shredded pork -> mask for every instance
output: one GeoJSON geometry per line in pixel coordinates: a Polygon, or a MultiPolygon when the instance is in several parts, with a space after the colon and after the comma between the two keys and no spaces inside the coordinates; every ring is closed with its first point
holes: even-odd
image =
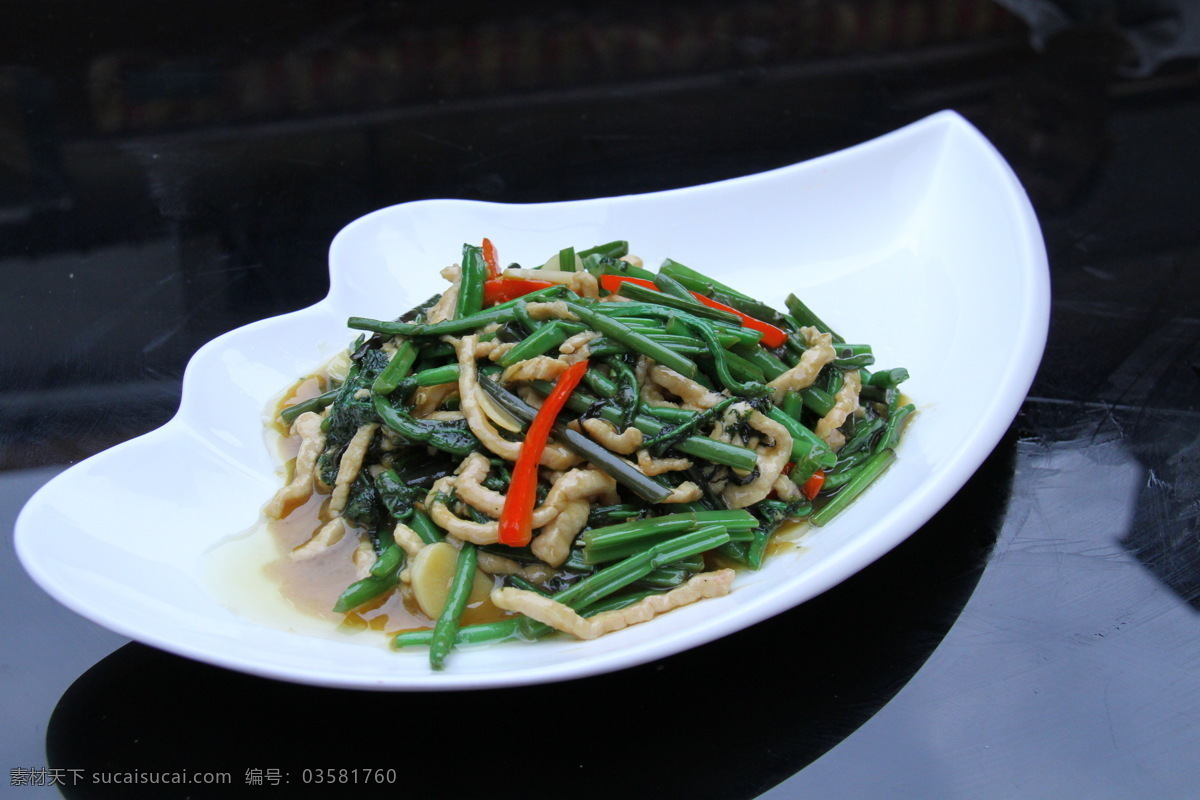
{"type": "Polygon", "coordinates": [[[279,490],[265,508],[265,514],[270,518],[281,519],[308,500],[314,490],[314,480],[317,461],[325,445],[325,437],[321,429],[321,416],[313,412],[306,412],[299,415],[292,425],[291,434],[300,438],[300,445],[293,467],[293,474],[291,480],[279,490]]]}
{"type": "Polygon", "coordinates": [[[588,347],[589,343],[600,337],[597,332],[588,330],[570,337],[559,346],[559,352],[565,356],[575,356],[576,360],[589,357],[590,351],[588,347]]]}
{"type": "Polygon", "coordinates": [[[704,494],[698,485],[691,481],[684,481],[672,489],[670,495],[662,501],[664,504],[687,503],[699,501],[704,494]]]}
{"type": "Polygon", "coordinates": [[[581,426],[591,438],[609,450],[624,455],[632,454],[640,448],[644,438],[641,431],[631,426],[619,434],[613,424],[597,418],[589,418],[584,420],[581,426]]]}
{"type": "Polygon", "coordinates": [[[293,549],[290,553],[290,557],[295,560],[306,560],[321,555],[342,539],[346,532],[346,526],[344,520],[340,517],[335,517],[320,528],[310,539],[293,549]]]}
{"type": "Polygon", "coordinates": [[[479,342],[477,355],[481,357],[486,357],[494,362],[498,362],[507,352],[516,347],[517,343],[513,342],[499,342],[494,340],[489,342],[479,342]],[[492,345],[489,347],[485,347],[485,345],[492,345]]]}
{"type": "Polygon", "coordinates": [[[803,327],[800,332],[805,336],[809,348],[802,354],[798,364],[768,383],[773,392],[773,399],[776,404],[781,403],[787,391],[804,389],[812,385],[823,367],[836,358],[831,335],[827,333],[822,333],[811,327],[803,327]]]}
{"type": "Polygon", "coordinates": [[[542,623],[586,641],[649,620],[658,615],[699,600],[721,596],[730,593],[734,577],[732,568],[695,575],[684,584],[663,594],[649,596],[625,608],[604,612],[585,618],[564,604],[530,591],[508,587],[494,590],[491,595],[492,602],[499,608],[524,614],[542,623]]]}
{"type": "Polygon", "coordinates": [[[480,453],[474,452],[467,456],[459,467],[458,476],[453,483],[457,496],[477,510],[493,518],[499,518],[505,502],[505,496],[501,493],[483,486],[481,482],[486,478],[491,468],[489,460],[480,453]]]}
{"type": "Polygon", "coordinates": [[[744,417],[748,426],[767,437],[767,442],[758,448],[756,461],[757,477],[742,486],[730,481],[720,493],[727,506],[733,509],[744,508],[765,499],[770,493],[775,482],[779,478],[790,458],[792,447],[792,437],[784,426],[752,408],[747,403],[734,403],[726,412],[726,418],[732,414],[744,417]]]}
{"type": "MultiPolygon", "coordinates": [[[[459,475],[442,477],[435,482],[425,501],[426,509],[435,523],[460,539],[481,545],[494,544],[498,539],[498,518],[503,508],[504,496],[482,486],[480,482],[487,475],[488,461],[478,453],[467,456],[459,475]],[[452,492],[461,500],[493,518],[486,523],[463,519],[450,508],[444,500],[452,492]]],[[[615,481],[607,475],[590,469],[573,469],[557,477],[544,502],[533,510],[531,526],[535,529],[546,527],[573,502],[598,494],[615,503],[615,481]]],[[[542,547],[556,553],[553,535],[542,547]]]]}
{"type": "MultiPolygon", "coordinates": [[[[521,443],[501,437],[480,407],[475,397],[475,390],[478,384],[475,350],[477,336],[472,335],[453,340],[459,363],[459,392],[463,413],[472,432],[489,451],[514,463],[520,451],[521,443]]],[[[556,469],[564,469],[579,462],[580,458],[556,443],[550,442],[543,451],[540,464],[556,469]]]]}
{"type": "MultiPolygon", "coordinates": [[[[459,377],[455,382],[418,388],[409,401],[414,418],[436,421],[464,420],[482,447],[462,458],[455,473],[439,478],[418,504],[447,535],[447,541],[459,548],[463,542],[494,545],[507,497],[493,478],[493,457],[515,463],[523,446],[517,425],[496,409],[480,385],[481,358],[497,363],[517,345],[478,333],[440,338],[454,347],[459,377]]],[[[637,356],[632,367],[641,404],[706,412],[725,402],[733,403],[712,421],[711,438],[755,451],[755,468],[749,473],[706,463],[672,488],[663,504],[693,503],[715,492],[730,510],[750,507],[772,495],[786,501],[802,499],[803,491],[783,472],[791,457],[792,438],[787,428],[726,390],[718,392],[644,356],[637,356]]],[[[513,558],[479,550],[478,566],[485,574],[521,576],[538,584],[555,579],[595,506],[622,503],[615,479],[551,439],[540,455],[540,485],[550,488],[532,514],[533,537],[529,549],[536,562],[523,555],[513,558]]],[[[309,539],[289,552],[293,560],[311,559],[328,552],[356,528],[340,517],[381,425],[361,425],[343,450],[333,487],[322,484],[317,463],[328,442],[321,429],[322,413],[300,414],[290,432],[300,441],[291,477],[265,507],[266,516],[281,520],[320,491],[330,493],[327,509],[332,516],[309,539]]],[[[689,603],[730,593],[735,571],[723,569],[698,574],[668,592],[651,595],[626,607],[585,618],[569,607],[535,592],[509,587],[494,589],[490,599],[497,608],[523,614],[580,639],[590,639],[637,624],[689,603]]],[[[554,351],[514,363],[501,370],[483,361],[484,368],[501,374],[492,378],[538,409],[545,398],[529,384],[534,381],[555,381],[571,364],[590,357],[590,346],[601,334],[590,330],[569,337],[554,351]]],[[[613,424],[591,414],[570,423],[631,467],[651,477],[689,470],[697,463],[675,451],[658,458],[644,447],[646,436],[633,426],[620,433],[613,424]]],[[[798,363],[768,383],[775,403],[780,403],[788,391],[806,389],[837,356],[831,335],[808,326],[800,330],[806,345],[798,363]]],[[[814,432],[836,451],[845,441],[840,429],[852,413],[869,413],[860,406],[861,376],[857,370],[846,371],[832,408],[817,424],[814,432]]],[[[506,278],[528,278],[565,285],[582,298],[599,298],[599,282],[591,273],[542,270],[508,270],[506,278]]],[[[441,271],[450,284],[424,316],[431,323],[453,319],[462,281],[462,268],[455,263],[441,271]]],[[[524,309],[531,319],[579,321],[566,301],[528,302],[524,309]]],[[[427,545],[410,526],[395,524],[392,537],[411,562],[427,545]]],[[[351,555],[357,576],[367,576],[376,558],[372,542],[360,533],[351,555]]],[[[371,474],[388,468],[391,451],[406,446],[403,436],[385,427],[380,438],[385,456],[371,474]]],[[[401,337],[382,343],[383,351],[393,354],[401,337]]],[[[611,293],[601,300],[621,303],[627,299],[611,293]]],[[[369,399],[373,391],[363,388],[355,396],[369,399]]],[[[412,578],[405,569],[400,580],[412,578]]],[[[685,476],[675,475],[667,486],[685,476]]]]}
{"type": "Polygon", "coordinates": [[[521,361],[506,368],[501,378],[501,383],[511,383],[524,381],[541,380],[554,381],[570,366],[566,361],[541,355],[535,357],[521,361]]]}
{"type": "Polygon", "coordinates": [[[526,309],[531,319],[537,320],[560,319],[571,321],[578,321],[578,319],[563,300],[549,302],[528,303],[526,309]]]}
{"type": "Polygon", "coordinates": [[[380,425],[373,423],[358,428],[340,459],[338,472],[333,492],[329,504],[329,512],[336,514],[342,511],[349,495],[350,487],[358,476],[371,441],[380,425]]]}
{"type": "Polygon", "coordinates": [[[654,476],[668,472],[686,470],[692,466],[691,460],[684,458],[656,458],[650,454],[648,450],[640,449],[637,452],[637,464],[643,473],[649,476],[654,476]]]}
{"type": "Polygon", "coordinates": [[[817,422],[814,432],[836,451],[845,443],[845,438],[839,429],[845,421],[858,407],[858,400],[861,389],[861,376],[859,370],[852,370],[845,373],[843,385],[835,395],[833,408],[817,422]]]}
{"type": "Polygon", "coordinates": [[[544,526],[540,534],[533,539],[531,546],[534,555],[547,564],[554,567],[560,566],[567,558],[572,540],[586,524],[591,505],[589,499],[597,496],[607,503],[618,502],[615,480],[606,473],[593,469],[572,469],[555,482],[546,499],[546,505],[556,507],[558,511],[553,520],[544,526]]]}
{"type": "Polygon", "coordinates": [[[667,367],[660,365],[655,365],[649,371],[649,377],[655,383],[681,399],[683,407],[695,410],[704,410],[715,406],[724,400],[725,396],[708,389],[702,385],[667,367]]]}
{"type": "Polygon", "coordinates": [[[773,488],[780,500],[788,501],[788,502],[800,499],[803,495],[800,489],[790,478],[785,475],[780,475],[773,484],[773,488]]]}
{"type": "Polygon", "coordinates": [[[441,276],[453,284],[443,291],[441,298],[426,312],[426,321],[431,324],[444,321],[452,318],[456,307],[461,279],[461,267],[457,264],[444,268],[441,272],[441,276]]]}
{"type": "MultiPolygon", "coordinates": [[[[638,388],[638,393],[644,405],[659,407],[679,407],[678,403],[668,400],[663,394],[661,386],[653,380],[650,373],[656,362],[644,356],[639,356],[635,364],[634,373],[638,388]]],[[[610,295],[610,297],[617,297],[620,295],[610,295]]]]}
{"type": "Polygon", "coordinates": [[[425,543],[413,529],[404,523],[398,523],[394,526],[393,533],[393,538],[396,543],[405,553],[410,559],[416,556],[419,551],[425,546],[425,543]]]}

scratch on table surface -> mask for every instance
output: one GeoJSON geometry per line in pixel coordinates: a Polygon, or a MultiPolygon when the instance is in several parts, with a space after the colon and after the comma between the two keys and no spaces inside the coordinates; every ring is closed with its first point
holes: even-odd
{"type": "Polygon", "coordinates": [[[203,312],[216,300],[226,297],[229,289],[244,280],[247,276],[246,271],[213,270],[205,274],[213,274],[219,272],[225,272],[230,276],[219,286],[213,288],[207,296],[197,302],[191,303],[184,313],[175,319],[175,323],[146,343],[142,348],[142,354],[150,354],[170,340],[186,327],[190,321],[203,312]]]}

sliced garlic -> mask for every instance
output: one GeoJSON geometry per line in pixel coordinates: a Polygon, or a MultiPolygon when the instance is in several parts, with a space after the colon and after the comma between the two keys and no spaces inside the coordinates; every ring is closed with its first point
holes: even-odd
{"type": "MultiPolygon", "coordinates": [[[[422,548],[413,560],[410,571],[413,594],[422,612],[432,619],[436,619],[445,607],[460,550],[446,542],[439,542],[422,548]]],[[[487,599],[493,587],[493,581],[483,572],[477,569],[468,604],[475,604],[487,599]]]]}
{"type": "Polygon", "coordinates": [[[499,406],[483,387],[477,384],[474,391],[477,402],[484,413],[495,425],[509,431],[519,433],[523,430],[521,424],[511,413],[499,406]]]}
{"type": "MultiPolygon", "coordinates": [[[[546,270],[561,270],[560,257],[558,253],[554,253],[545,263],[542,268],[546,270]]],[[[579,271],[583,269],[582,259],[576,254],[574,257],[574,271],[579,271]]]]}
{"type": "Polygon", "coordinates": [[[325,373],[332,379],[338,381],[344,381],[352,364],[349,350],[342,350],[330,359],[326,364],[324,368],[325,373]]]}

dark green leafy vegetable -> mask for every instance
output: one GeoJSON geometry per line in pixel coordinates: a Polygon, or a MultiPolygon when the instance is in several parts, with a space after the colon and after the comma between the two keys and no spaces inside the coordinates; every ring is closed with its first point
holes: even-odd
{"type": "Polygon", "coordinates": [[[359,428],[375,421],[375,413],[370,399],[360,397],[360,390],[367,389],[388,363],[388,356],[377,349],[367,349],[351,368],[332,403],[322,426],[326,433],[326,449],[318,461],[322,479],[329,486],[335,482],[342,453],[359,428]]]}
{"type": "Polygon", "coordinates": [[[355,524],[365,528],[372,529],[376,527],[381,515],[382,506],[379,494],[374,483],[366,472],[360,472],[350,488],[346,504],[342,512],[342,517],[355,524]]]}
{"type": "Polygon", "coordinates": [[[437,422],[415,419],[404,410],[396,408],[382,396],[374,395],[374,406],[379,418],[389,427],[411,443],[424,443],[454,455],[465,456],[479,447],[478,441],[471,432],[465,421],[437,422]]]}
{"type": "Polygon", "coordinates": [[[572,275],[568,286],[499,271],[495,248],[486,239],[483,247],[464,243],[453,303],[437,295],[391,321],[352,316],[348,327],[363,332],[349,348],[351,366],[343,381],[329,378],[329,390],[280,411],[280,421],[289,426],[305,411],[321,413],[324,439],[316,470],[317,487],[346,492],[340,513],[356,536],[369,538],[376,560],[336,601],[336,611],[350,613],[399,606],[399,575],[415,545],[441,542],[450,530],[460,548],[446,608],[430,628],[396,633],[393,647],[428,646],[432,668],[443,669],[453,648],[476,643],[539,638],[553,631],[529,618],[517,617],[464,626],[461,621],[480,558],[504,558],[507,586],[549,597],[586,617],[679,587],[697,573],[731,562],[760,569],[779,527],[794,521],[826,525],[888,468],[915,409],[899,389],[909,373],[901,367],[876,369],[872,345],[846,342],[793,294],[784,313],[724,283],[668,258],[656,272],[627,262],[628,242],[618,240],[579,250],[563,246],[545,262],[548,281],[565,281],[580,268],[595,277],[572,275]],[[520,473],[523,496],[545,505],[555,483],[577,468],[585,483],[593,468],[613,477],[599,495],[559,500],[554,522],[571,519],[553,569],[547,574],[542,547],[479,534],[495,524],[514,482],[513,453],[554,383],[527,375],[558,375],[566,361],[572,382],[554,399],[564,402],[549,430],[558,460],[568,450],[584,460],[520,473]],[[782,391],[771,385],[800,362],[808,348],[804,326],[832,334],[834,355],[810,384],[782,391]],[[460,397],[462,342],[475,336],[477,392],[460,397]],[[830,435],[820,420],[844,405],[856,370],[861,381],[857,407],[830,435]],[[787,431],[785,435],[756,421],[762,413],[787,431]],[[600,282],[603,299],[576,295],[600,282]],[[356,477],[336,484],[344,461],[356,477]],[[584,424],[590,417],[607,421],[612,430],[584,424]],[[467,456],[477,483],[465,483],[467,456]]]}
{"type": "Polygon", "coordinates": [[[393,469],[386,469],[381,471],[374,477],[374,484],[380,500],[386,508],[391,518],[396,521],[406,521],[411,517],[417,501],[423,498],[428,491],[417,486],[411,486],[403,483],[397,472],[393,469]]]}

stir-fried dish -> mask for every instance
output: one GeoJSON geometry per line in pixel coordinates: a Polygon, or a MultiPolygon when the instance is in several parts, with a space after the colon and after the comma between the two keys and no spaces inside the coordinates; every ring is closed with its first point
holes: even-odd
{"type": "Polygon", "coordinates": [[[888,467],[912,407],[899,392],[905,369],[875,369],[871,346],[845,341],[793,295],[783,313],[671,259],[650,272],[622,240],[579,251],[567,248],[536,269],[500,268],[493,245],[463,245],[461,263],[442,269],[446,289],[393,321],[351,317],[349,327],[362,333],[343,355],[293,387],[280,405],[276,421],[294,449],[288,480],[266,507],[267,516],[289,527],[284,580],[318,586],[314,601],[347,622],[388,630],[395,648],[426,646],[434,669],[459,645],[557,634],[589,639],[645,621],[682,605],[730,592],[737,569],[759,569],[784,522],[824,525],[888,467]]]}

